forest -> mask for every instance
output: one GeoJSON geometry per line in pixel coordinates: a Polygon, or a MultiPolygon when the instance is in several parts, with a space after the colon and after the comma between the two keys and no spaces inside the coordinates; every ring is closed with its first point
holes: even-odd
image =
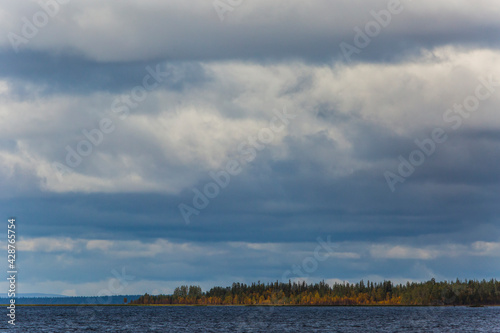
{"type": "Polygon", "coordinates": [[[488,281],[484,280],[480,281],[474,280],[436,282],[434,278],[426,282],[415,282],[403,284],[393,284],[390,280],[377,283],[362,280],[357,284],[341,283],[336,283],[331,286],[323,281],[312,284],[292,282],[284,283],[278,281],[266,284],[259,282],[249,285],[242,283],[233,283],[231,287],[214,287],[205,293],[199,286],[183,286],[177,287],[172,295],[152,295],[146,294],[129,303],[139,305],[143,304],[186,305],[328,305],[332,306],[363,305],[410,305],[433,306],[458,305],[500,305],[500,282],[494,279],[488,281]]]}

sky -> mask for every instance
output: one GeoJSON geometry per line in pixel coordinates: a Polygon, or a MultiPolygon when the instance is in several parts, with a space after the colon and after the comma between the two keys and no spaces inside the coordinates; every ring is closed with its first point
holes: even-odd
{"type": "MultiPolygon", "coordinates": [[[[200,285],[204,290],[237,282],[304,280],[308,282],[409,281],[500,278],[500,115],[500,4],[497,0],[383,1],[274,0],[114,1],[45,0],[28,2],[5,0],[0,6],[0,211],[7,231],[7,218],[16,217],[18,292],[71,295],[149,294],[170,293],[180,284],[200,285]]],[[[6,236],[0,242],[6,248],[6,236]]]]}

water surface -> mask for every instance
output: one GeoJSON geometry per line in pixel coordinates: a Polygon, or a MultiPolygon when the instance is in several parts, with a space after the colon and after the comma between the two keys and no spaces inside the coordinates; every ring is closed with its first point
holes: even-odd
{"type": "Polygon", "coordinates": [[[6,315],[0,324],[0,332],[489,332],[500,332],[500,307],[471,308],[467,307],[244,307],[240,306],[230,307],[211,307],[171,306],[153,307],[113,306],[99,307],[51,306],[49,307],[17,307],[16,312],[16,329],[9,328],[6,315]]]}

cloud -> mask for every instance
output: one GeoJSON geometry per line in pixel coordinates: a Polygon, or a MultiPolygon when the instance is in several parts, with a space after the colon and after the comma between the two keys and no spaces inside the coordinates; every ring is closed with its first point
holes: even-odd
{"type": "Polygon", "coordinates": [[[491,242],[477,241],[472,244],[472,249],[476,251],[475,255],[484,256],[500,256],[500,243],[498,242],[491,242]]]}
{"type": "MultiPolygon", "coordinates": [[[[63,52],[67,50],[101,62],[149,60],[161,58],[191,60],[250,58],[289,58],[322,59],[341,58],[339,44],[343,42],[353,43],[355,26],[363,29],[368,22],[376,21],[371,11],[378,12],[388,9],[388,0],[371,1],[369,6],[351,1],[330,2],[320,0],[305,4],[300,1],[276,1],[272,3],[261,1],[246,2],[225,15],[225,20],[221,22],[211,2],[198,0],[194,2],[172,1],[167,3],[159,1],[121,3],[102,3],[97,1],[73,2],[61,6],[55,15],[26,43],[21,43],[20,49],[63,52]]],[[[443,2],[438,5],[429,0],[416,3],[402,0],[398,14],[392,16],[388,25],[360,55],[363,58],[387,59],[408,51],[445,45],[451,42],[466,45],[499,45],[494,36],[498,33],[497,6],[495,0],[483,0],[479,5],[462,3],[458,7],[454,1],[443,2]]],[[[34,14],[43,10],[36,3],[24,7],[14,1],[9,1],[2,6],[4,16],[10,18],[2,21],[1,29],[22,36],[23,16],[30,22],[34,14]]],[[[0,42],[6,48],[12,47],[5,33],[0,42]]]]}
{"type": "MultiPolygon", "coordinates": [[[[490,50],[479,50],[467,52],[446,48],[436,50],[415,62],[390,65],[361,64],[349,67],[321,66],[293,63],[265,66],[235,62],[200,64],[209,79],[190,90],[155,90],[124,120],[112,112],[113,101],[121,94],[95,93],[84,96],[53,95],[31,101],[23,101],[7,97],[0,113],[9,118],[9,126],[0,126],[5,139],[15,137],[16,150],[3,149],[4,170],[12,169],[15,161],[18,171],[31,176],[16,176],[10,171],[4,178],[21,183],[31,180],[25,187],[30,191],[34,188],[57,192],[111,192],[128,191],[177,193],[206,179],[209,171],[221,168],[237,151],[239,144],[266,127],[273,116],[272,110],[286,109],[300,116],[276,136],[267,150],[259,154],[257,161],[265,159],[285,176],[289,172],[307,173],[321,171],[328,179],[338,179],[376,168],[378,163],[397,168],[397,155],[408,154],[416,147],[413,140],[426,138],[433,127],[443,127],[449,132],[450,124],[442,119],[446,110],[472,93],[479,83],[478,79],[496,71],[491,65],[497,63],[498,53],[490,50]],[[88,139],[83,133],[98,129],[101,119],[109,119],[114,131],[103,135],[98,146],[90,145],[90,156],[80,156],[81,163],[73,168],[68,163],[69,149],[76,152],[80,143],[88,139]],[[63,180],[53,166],[54,161],[67,167],[73,172],[64,174],[63,180]],[[32,113],[35,103],[39,113],[32,113]],[[302,77],[308,82],[305,86],[302,77]]],[[[482,104],[480,110],[465,120],[457,135],[466,139],[465,146],[476,144],[463,136],[470,131],[496,128],[500,125],[494,111],[500,98],[495,94],[482,104]]],[[[441,155],[454,154],[452,145],[447,145],[441,155]]],[[[496,175],[496,171],[488,170],[490,177],[496,175]]],[[[444,158],[439,163],[447,164],[444,158]]]]}
{"type": "Polygon", "coordinates": [[[425,260],[429,259],[433,259],[438,255],[435,251],[423,249],[414,248],[399,246],[383,246],[377,245],[370,250],[370,254],[375,258],[405,259],[421,259],[425,260]]]}
{"type": "Polygon", "coordinates": [[[441,279],[473,278],[474,267],[467,267],[481,260],[489,258],[485,263],[497,260],[499,243],[478,241],[466,244],[450,243],[440,245],[412,246],[380,242],[340,242],[337,249],[311,268],[304,265],[305,258],[313,258],[318,242],[277,242],[273,243],[255,242],[180,242],[168,239],[157,239],[150,241],[48,237],[19,239],[19,250],[23,255],[21,268],[25,278],[20,282],[25,293],[40,290],[51,293],[73,295],[120,294],[163,293],[172,293],[174,288],[180,284],[199,284],[206,290],[215,285],[229,285],[235,281],[250,283],[259,280],[267,282],[282,278],[285,273],[294,281],[317,282],[324,279],[328,283],[355,283],[361,280],[380,281],[390,278],[393,282],[420,281],[434,277],[441,279]],[[463,272],[457,275],[446,267],[451,264],[463,272]],[[93,270],[81,270],[90,265],[93,270]],[[75,271],[79,272],[78,279],[73,275],[75,271]],[[42,281],[37,276],[45,276],[42,281]]]}
{"type": "Polygon", "coordinates": [[[225,14],[222,23],[211,1],[137,1],[105,3],[93,0],[60,5],[52,18],[15,51],[8,40],[42,9],[39,3],[22,4],[9,0],[0,5],[0,63],[0,215],[18,217],[20,256],[26,283],[51,292],[96,293],[114,278],[110,270],[130,266],[137,281],[132,290],[146,292],[139,283],[161,291],[173,290],[175,283],[229,284],[234,281],[275,280],[313,254],[319,236],[329,235],[339,247],[311,274],[294,274],[308,280],[355,281],[365,277],[421,280],[431,277],[455,278],[498,277],[499,206],[499,88],[500,67],[498,4],[493,0],[470,3],[451,1],[402,1],[402,13],[391,15],[391,22],[360,46],[360,31],[379,22],[388,1],[262,1],[245,2],[225,14]],[[241,170],[186,224],[179,211],[179,203],[194,206],[194,195],[215,181],[212,172],[220,172],[235,158],[243,164],[241,170]],[[391,193],[384,175],[387,170],[396,173],[437,127],[448,137],[391,193]],[[283,110],[293,114],[265,145],[259,138],[283,110]],[[478,90],[491,93],[471,113],[459,109],[460,105],[473,102],[478,90]],[[347,62],[339,46],[342,41],[358,49],[347,62]],[[255,153],[250,162],[242,162],[242,146],[255,153]]]}
{"type": "Polygon", "coordinates": [[[40,238],[35,238],[31,239],[21,238],[18,242],[19,250],[29,252],[44,252],[48,253],[55,252],[71,252],[75,251],[78,245],[79,241],[68,238],[51,238],[44,237],[40,238]]]}
{"type": "Polygon", "coordinates": [[[114,244],[113,242],[105,240],[89,240],[86,245],[86,249],[91,250],[97,250],[106,251],[110,249],[114,244]]]}

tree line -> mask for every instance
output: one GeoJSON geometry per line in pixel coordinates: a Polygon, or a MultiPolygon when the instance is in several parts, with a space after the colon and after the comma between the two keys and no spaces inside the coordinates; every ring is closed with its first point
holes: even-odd
{"type": "Polygon", "coordinates": [[[434,278],[426,282],[415,282],[403,284],[393,284],[390,280],[377,283],[362,280],[358,283],[336,283],[331,286],[323,281],[311,285],[304,282],[277,282],[264,284],[260,282],[249,285],[242,283],[233,283],[231,287],[214,287],[203,293],[200,286],[183,286],[177,287],[172,295],[153,295],[145,294],[130,304],[168,304],[191,305],[500,305],[500,282],[495,279],[478,281],[474,280],[436,282],[434,278]]]}

